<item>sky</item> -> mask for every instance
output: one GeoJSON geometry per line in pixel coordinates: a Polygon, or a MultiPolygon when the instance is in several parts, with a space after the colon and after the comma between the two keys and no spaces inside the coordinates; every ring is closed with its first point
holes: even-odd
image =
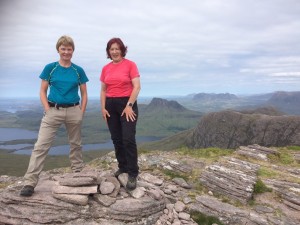
{"type": "Polygon", "coordinates": [[[60,60],[55,47],[58,38],[63,35],[70,35],[75,43],[75,51],[71,61],[84,69],[89,79],[87,85],[89,97],[98,97],[100,90],[99,78],[102,67],[109,62],[105,50],[108,40],[113,37],[120,37],[128,48],[126,57],[137,64],[141,78],[141,88],[140,96],[149,97],[172,96],[181,96],[197,93],[230,93],[240,95],[262,94],[277,91],[300,91],[300,0],[157,0],[116,0],[112,1],[98,0],[25,0],[0,0],[0,98],[23,97],[39,97],[40,81],[39,76],[46,64],[60,60]]]}

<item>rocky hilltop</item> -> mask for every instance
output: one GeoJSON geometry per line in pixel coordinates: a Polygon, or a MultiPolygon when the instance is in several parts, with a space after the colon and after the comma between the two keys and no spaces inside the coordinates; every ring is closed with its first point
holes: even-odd
{"type": "MultiPolygon", "coordinates": [[[[186,146],[193,148],[205,148],[210,147],[231,148],[235,148],[246,145],[257,144],[264,146],[277,146],[300,145],[300,116],[277,116],[262,114],[263,113],[245,112],[247,113],[232,111],[220,111],[222,112],[209,113],[203,116],[198,124],[186,141],[186,146]]],[[[267,111],[273,114],[276,113],[272,111],[267,111]]]]}
{"type": "Polygon", "coordinates": [[[235,151],[221,150],[217,153],[215,149],[182,150],[167,152],[153,151],[139,155],[139,165],[141,169],[137,184],[137,189],[131,192],[126,191],[124,185],[127,180],[127,174],[122,174],[117,178],[113,177],[113,173],[116,169],[116,161],[113,152],[92,161],[79,173],[71,173],[69,168],[64,168],[43,172],[39,183],[33,196],[28,198],[19,196],[19,192],[23,184],[22,178],[16,177],[1,176],[0,203],[0,224],[23,225],[51,224],[86,225],[186,225],[206,224],[255,225],[298,225],[300,221],[300,184],[299,151],[263,147],[258,145],[239,146],[235,151]],[[285,165],[281,160],[287,158],[291,161],[285,165]]]}

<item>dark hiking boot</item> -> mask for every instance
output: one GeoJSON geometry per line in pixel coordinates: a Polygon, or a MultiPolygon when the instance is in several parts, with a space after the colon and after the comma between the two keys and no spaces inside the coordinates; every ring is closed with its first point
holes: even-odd
{"type": "Polygon", "coordinates": [[[114,173],[114,175],[117,179],[119,175],[123,173],[127,173],[119,169],[114,173]]]}
{"type": "Polygon", "coordinates": [[[128,176],[128,180],[126,185],[126,189],[127,189],[131,191],[135,189],[137,184],[137,182],[136,177],[130,176],[128,176]]]}
{"type": "Polygon", "coordinates": [[[21,196],[25,196],[28,197],[32,196],[32,195],[34,192],[34,187],[29,185],[26,185],[21,189],[20,194],[21,196]]]}

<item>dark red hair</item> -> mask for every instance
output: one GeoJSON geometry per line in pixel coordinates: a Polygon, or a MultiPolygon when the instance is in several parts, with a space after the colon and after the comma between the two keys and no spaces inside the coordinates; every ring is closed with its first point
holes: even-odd
{"type": "Polygon", "coordinates": [[[127,52],[127,45],[126,47],[120,38],[113,38],[108,41],[106,49],[107,57],[108,58],[112,59],[109,53],[109,49],[110,49],[112,44],[117,43],[121,51],[122,57],[125,57],[127,52]]]}

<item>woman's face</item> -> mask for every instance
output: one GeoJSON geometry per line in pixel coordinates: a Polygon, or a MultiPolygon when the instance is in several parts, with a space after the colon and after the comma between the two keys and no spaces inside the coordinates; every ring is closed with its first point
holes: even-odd
{"type": "Polygon", "coordinates": [[[109,51],[110,56],[113,61],[114,62],[116,63],[121,61],[123,59],[121,50],[118,44],[117,43],[113,43],[110,48],[109,51]]]}
{"type": "Polygon", "coordinates": [[[58,52],[60,56],[60,59],[66,61],[70,61],[72,57],[74,49],[73,51],[73,49],[71,45],[62,45],[58,48],[58,52]]]}

